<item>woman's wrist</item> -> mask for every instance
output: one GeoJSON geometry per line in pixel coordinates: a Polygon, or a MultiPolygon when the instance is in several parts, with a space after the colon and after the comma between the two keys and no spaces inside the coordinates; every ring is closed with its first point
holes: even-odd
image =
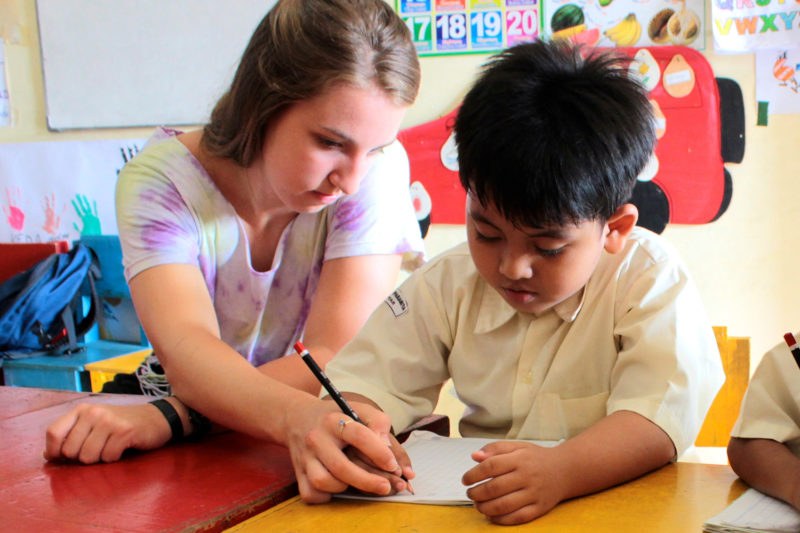
{"type": "Polygon", "coordinates": [[[160,398],[150,402],[151,405],[158,409],[168,424],[171,432],[169,442],[172,443],[182,440],[184,436],[184,426],[178,413],[171,403],[165,399],[160,398]]]}
{"type": "Polygon", "coordinates": [[[188,416],[191,428],[191,435],[194,437],[201,437],[209,433],[212,428],[212,421],[199,412],[191,408],[188,408],[188,416]]]}
{"type": "Polygon", "coordinates": [[[172,442],[181,440],[192,433],[192,426],[188,409],[180,400],[173,396],[161,398],[152,401],[149,403],[158,409],[169,427],[171,434],[169,441],[172,442]]]}

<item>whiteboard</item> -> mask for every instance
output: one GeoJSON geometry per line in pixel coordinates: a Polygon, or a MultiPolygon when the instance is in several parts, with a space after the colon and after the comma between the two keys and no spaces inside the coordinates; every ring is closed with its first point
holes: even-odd
{"type": "Polygon", "coordinates": [[[228,87],[245,46],[257,25],[276,0],[36,0],[48,125],[51,130],[198,124],[205,123],[215,103],[228,87]]]}

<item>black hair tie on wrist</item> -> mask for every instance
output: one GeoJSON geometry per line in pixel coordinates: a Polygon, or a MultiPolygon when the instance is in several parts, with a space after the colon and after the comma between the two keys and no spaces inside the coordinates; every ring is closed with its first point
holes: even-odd
{"type": "Polygon", "coordinates": [[[170,427],[172,434],[170,442],[176,442],[182,440],[184,436],[184,430],[182,422],[175,408],[165,399],[158,399],[150,402],[153,405],[164,415],[170,427]]]}
{"type": "Polygon", "coordinates": [[[212,428],[212,421],[194,409],[189,408],[189,417],[192,427],[192,437],[199,438],[209,433],[212,428]]]}

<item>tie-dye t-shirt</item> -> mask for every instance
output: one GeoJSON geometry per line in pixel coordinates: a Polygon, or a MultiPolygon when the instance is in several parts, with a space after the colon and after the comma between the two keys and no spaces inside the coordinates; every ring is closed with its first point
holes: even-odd
{"type": "Polygon", "coordinates": [[[356,195],[343,197],[318,213],[300,213],[284,230],[275,253],[272,268],[266,272],[255,272],[251,266],[248,239],[238,216],[197,160],[175,136],[178,132],[161,128],[157,130],[142,152],[126,165],[119,175],[116,192],[116,207],[126,280],[155,265],[174,263],[195,265],[201,270],[213,302],[223,340],[254,365],[259,365],[290,353],[292,345],[301,338],[324,260],[350,256],[403,253],[405,268],[416,266],[422,261],[423,245],[409,194],[408,159],[401,145],[396,142],[385,150],[363,181],[356,195]]]}

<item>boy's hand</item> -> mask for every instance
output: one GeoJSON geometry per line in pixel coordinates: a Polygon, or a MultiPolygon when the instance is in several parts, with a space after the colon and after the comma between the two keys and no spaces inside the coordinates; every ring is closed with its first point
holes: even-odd
{"type": "Polygon", "coordinates": [[[416,476],[412,468],[410,459],[406,451],[393,435],[389,434],[389,446],[397,461],[399,468],[391,473],[378,468],[362,453],[357,449],[349,447],[345,450],[348,457],[355,464],[369,472],[386,478],[390,483],[392,490],[388,495],[392,495],[405,490],[409,490],[410,483],[407,482],[416,476]],[[404,480],[401,476],[405,476],[404,480]]]}
{"type": "Polygon", "coordinates": [[[467,471],[461,479],[465,485],[481,484],[468,489],[467,494],[473,501],[476,509],[485,515],[494,523],[509,525],[527,522],[545,514],[563,499],[559,465],[553,449],[518,441],[501,441],[490,444],[472,453],[472,458],[480,464],[467,471]]]}
{"type": "Polygon", "coordinates": [[[359,424],[343,414],[332,401],[325,401],[314,398],[302,405],[297,405],[286,417],[290,421],[286,444],[290,451],[301,497],[306,503],[322,503],[330,500],[331,494],[341,492],[351,486],[364,492],[383,495],[389,495],[392,489],[389,481],[383,476],[376,475],[353,463],[342,450],[349,445],[361,451],[366,458],[384,472],[399,472],[398,463],[388,445],[391,423],[387,415],[370,405],[354,402],[350,404],[365,424],[359,424]]]}

